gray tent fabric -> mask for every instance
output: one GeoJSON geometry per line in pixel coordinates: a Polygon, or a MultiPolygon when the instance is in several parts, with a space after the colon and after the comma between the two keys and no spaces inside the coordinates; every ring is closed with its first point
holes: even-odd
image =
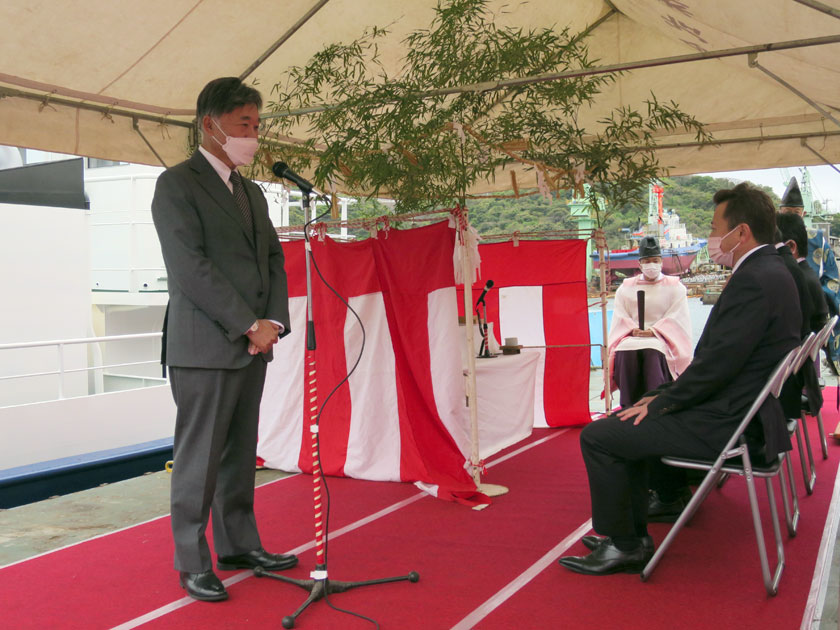
{"type": "MultiPolygon", "coordinates": [[[[404,36],[430,23],[437,0],[285,0],[251,0],[245,4],[220,3],[209,0],[152,0],[142,3],[125,0],[89,0],[82,11],[77,3],[34,3],[29,0],[4,0],[0,7],[0,144],[147,164],[173,164],[185,158],[190,148],[196,94],[207,81],[218,76],[240,76],[256,83],[266,96],[290,65],[302,65],[327,43],[353,41],[369,26],[386,26],[390,32],[379,49],[384,66],[395,71],[405,54],[404,36]]],[[[840,52],[839,21],[829,13],[789,0],[578,0],[488,0],[498,22],[527,28],[568,27],[575,33],[591,28],[588,42],[597,66],[627,68],[581,121],[596,134],[599,119],[614,108],[627,105],[640,109],[652,92],[661,101],[672,100],[707,126],[718,144],[699,148],[690,134],[664,130],[658,137],[657,157],[671,175],[840,162],[840,52]]],[[[476,184],[472,194],[509,188],[509,174],[476,184]]],[[[520,187],[536,185],[534,170],[517,171],[520,187]]],[[[833,9],[840,7],[839,0],[823,0],[833,9]]]]}

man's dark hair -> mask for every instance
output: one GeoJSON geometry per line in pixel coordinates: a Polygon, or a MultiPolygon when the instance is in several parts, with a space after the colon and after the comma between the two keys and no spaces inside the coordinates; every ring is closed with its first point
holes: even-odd
{"type": "Polygon", "coordinates": [[[800,215],[793,213],[777,213],[776,218],[777,224],[782,234],[783,241],[787,241],[792,240],[796,244],[798,257],[806,257],[808,254],[808,240],[806,227],[803,219],[800,215]]]}
{"type": "Polygon", "coordinates": [[[262,106],[262,96],[255,88],[245,85],[238,77],[222,77],[210,81],[203,89],[197,99],[196,115],[200,128],[202,119],[206,114],[215,117],[230,112],[239,107],[250,104],[256,105],[259,110],[262,106]]]}
{"type": "Polygon", "coordinates": [[[747,224],[750,228],[754,238],[760,244],[769,244],[773,243],[776,221],[776,211],[773,203],[766,193],[744,182],[731,189],[718,190],[713,199],[715,205],[727,202],[723,215],[726,220],[730,230],[742,223],[747,224]]]}

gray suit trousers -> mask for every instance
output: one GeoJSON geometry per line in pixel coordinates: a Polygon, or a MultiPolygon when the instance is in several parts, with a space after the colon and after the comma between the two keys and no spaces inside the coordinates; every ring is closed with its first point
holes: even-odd
{"type": "Polygon", "coordinates": [[[212,569],[212,562],[205,533],[212,505],[214,547],[217,554],[224,556],[244,553],[261,547],[253,508],[256,462],[256,450],[259,410],[266,371],[266,362],[257,357],[241,369],[213,369],[170,367],[170,383],[177,409],[174,443],[174,461],[171,482],[171,518],[175,548],[174,565],[176,570],[196,573],[212,569]]]}

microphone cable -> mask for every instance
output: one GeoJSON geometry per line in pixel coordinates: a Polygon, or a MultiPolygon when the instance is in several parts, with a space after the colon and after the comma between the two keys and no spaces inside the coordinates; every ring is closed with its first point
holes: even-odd
{"type": "MultiPolygon", "coordinates": [[[[365,349],[366,339],[366,332],[360,317],[345,298],[326,280],[319,268],[313,251],[310,244],[309,228],[311,224],[326,216],[329,212],[329,210],[309,220],[304,226],[304,233],[310,259],[317,274],[322,282],[347,308],[353,315],[361,328],[362,338],[360,350],[352,367],[327,395],[320,407],[315,420],[316,427],[320,427],[320,419],[325,407],[331,398],[342,385],[347,382],[359,365],[365,349]]],[[[316,455],[321,474],[321,482],[323,486],[325,498],[324,513],[324,529],[323,533],[324,547],[324,564],[328,572],[328,548],[330,507],[331,499],[321,459],[320,442],[320,434],[317,443],[316,455]]],[[[333,604],[329,598],[328,588],[325,587],[323,599],[332,609],[367,621],[373,624],[377,630],[380,630],[380,625],[376,620],[359,613],[341,608],[333,604]]],[[[317,195],[315,201],[322,200],[329,203],[325,195],[317,195]]],[[[329,576],[325,579],[329,580],[329,576]]]]}

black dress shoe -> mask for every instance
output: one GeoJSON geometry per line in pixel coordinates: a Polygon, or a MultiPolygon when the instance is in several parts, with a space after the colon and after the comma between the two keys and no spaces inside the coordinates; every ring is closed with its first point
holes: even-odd
{"type": "Polygon", "coordinates": [[[688,502],[685,498],[681,497],[669,502],[662,501],[656,491],[651,490],[649,499],[647,520],[648,522],[673,523],[676,521],[688,502]]]}
{"type": "Polygon", "coordinates": [[[227,591],[222,583],[212,570],[199,573],[180,572],[180,584],[187,592],[189,596],[196,600],[209,602],[226,600],[229,597],[227,591]]]}
{"type": "Polygon", "coordinates": [[[559,564],[572,571],[578,573],[592,575],[605,575],[623,572],[628,573],[640,573],[652,556],[654,552],[646,550],[641,543],[634,551],[621,551],[609,540],[603,542],[587,556],[568,556],[558,559],[559,564]]]}
{"type": "MultiPolygon", "coordinates": [[[[594,535],[586,535],[581,538],[581,542],[590,550],[594,550],[603,543],[610,540],[609,537],[594,535]]],[[[654,544],[652,536],[648,535],[641,538],[642,547],[652,555],[654,551],[654,544]]]]}
{"type": "Polygon", "coordinates": [[[260,548],[246,553],[226,557],[219,556],[217,560],[217,568],[220,570],[253,569],[259,567],[271,571],[276,571],[291,568],[297,565],[299,559],[294,555],[272,554],[260,548]]]}

